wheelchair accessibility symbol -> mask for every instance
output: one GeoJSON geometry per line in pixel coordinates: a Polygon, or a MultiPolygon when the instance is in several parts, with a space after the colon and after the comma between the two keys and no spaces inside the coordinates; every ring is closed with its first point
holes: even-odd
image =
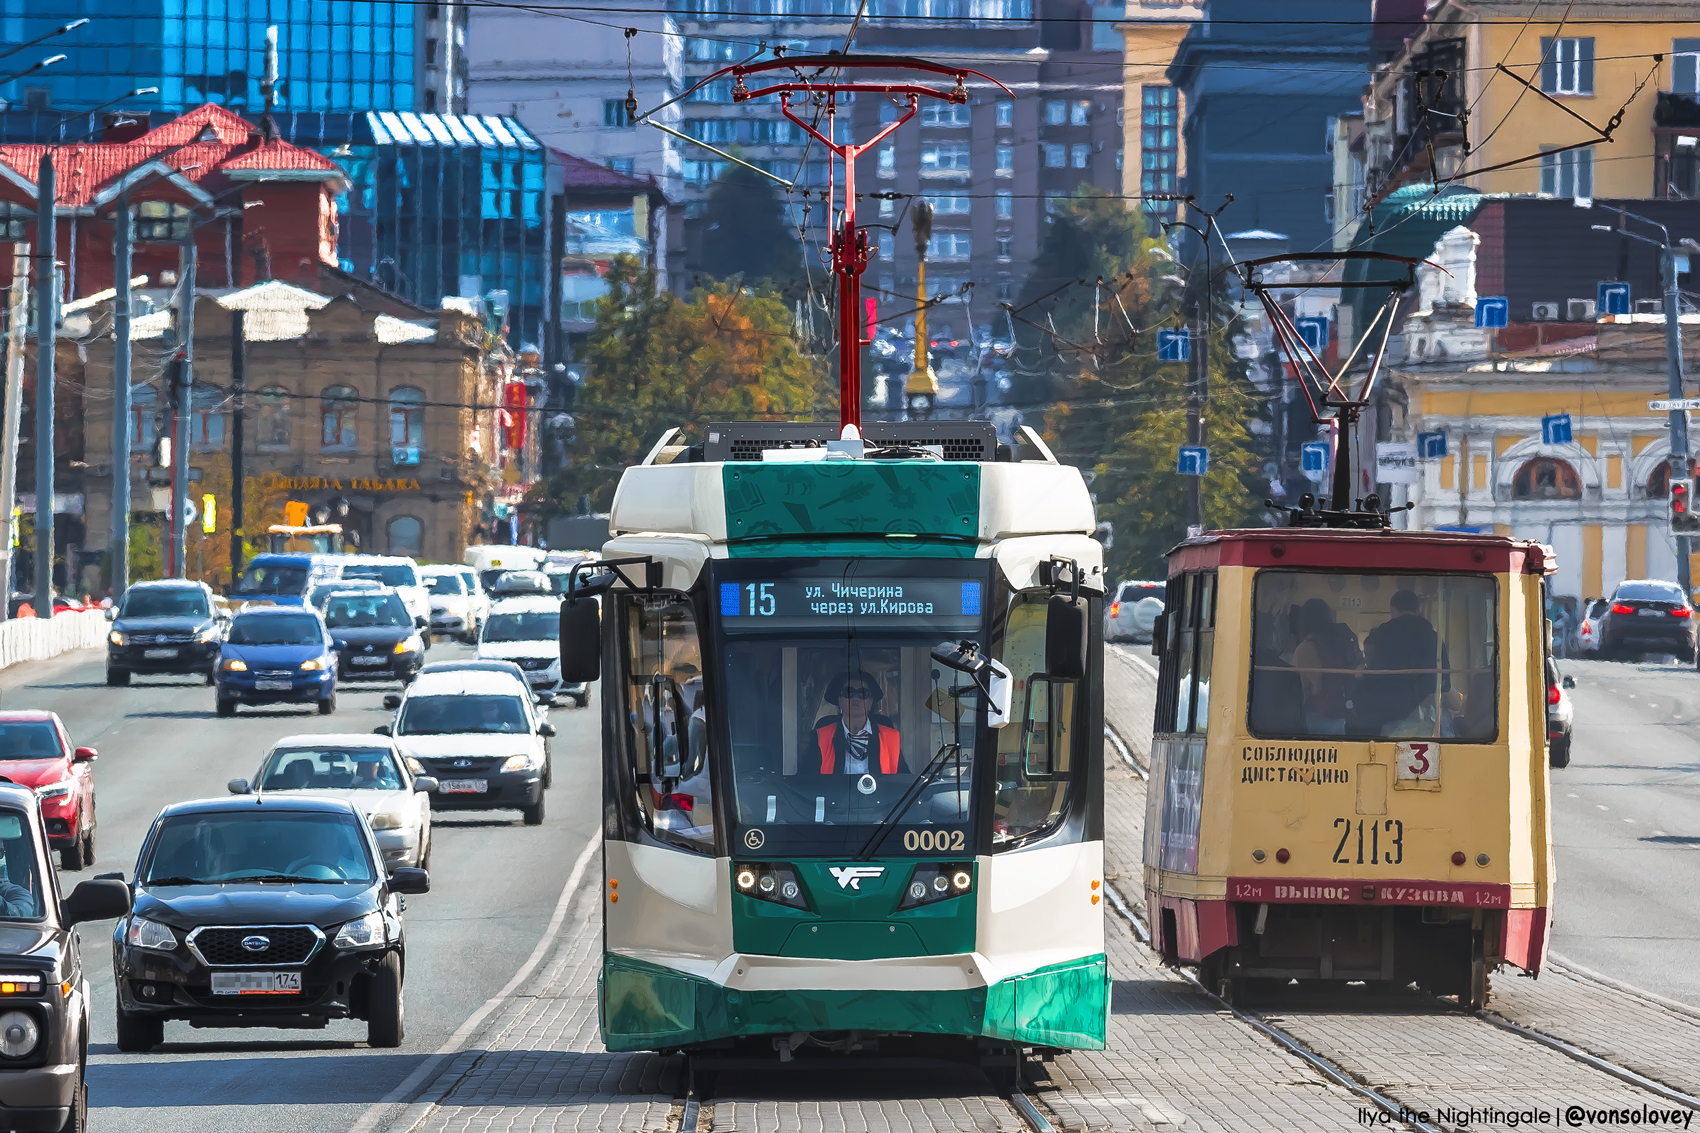
{"type": "Polygon", "coordinates": [[[764,833],[761,829],[751,828],[744,836],[743,841],[747,849],[754,850],[761,848],[765,841],[764,833]]]}

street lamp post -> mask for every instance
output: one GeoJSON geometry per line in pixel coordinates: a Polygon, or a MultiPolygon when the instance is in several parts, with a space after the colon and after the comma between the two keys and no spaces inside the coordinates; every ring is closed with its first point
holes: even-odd
{"type": "Polygon", "coordinates": [[[932,418],[938,395],[938,382],[930,363],[926,317],[928,303],[925,274],[927,252],[930,241],[933,210],[928,202],[922,199],[914,202],[912,222],[918,261],[916,336],[914,347],[914,368],[906,381],[905,400],[910,420],[932,418]]]}
{"type": "Polygon", "coordinates": [[[56,260],[56,185],[52,147],[43,150],[38,171],[37,252],[36,460],[35,559],[34,605],[38,617],[52,617],[53,566],[55,549],[53,514],[55,467],[54,399],[56,334],[59,299],[59,284],[56,260]]]}

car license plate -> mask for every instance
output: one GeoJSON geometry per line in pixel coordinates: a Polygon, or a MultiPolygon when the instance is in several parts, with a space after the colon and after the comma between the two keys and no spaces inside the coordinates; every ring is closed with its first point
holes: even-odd
{"type": "Polygon", "coordinates": [[[1642,608],[1637,611],[1638,616],[1652,616],[1657,617],[1663,612],[1655,609],[1642,608]]]}
{"type": "Polygon", "coordinates": [[[389,659],[385,657],[371,656],[357,656],[350,659],[354,665],[374,666],[386,664],[389,659]]]}
{"type": "Polygon", "coordinates": [[[287,691],[292,689],[293,685],[290,680],[255,680],[255,688],[259,691],[287,691]]]}
{"type": "Polygon", "coordinates": [[[211,972],[212,992],[217,995],[284,995],[301,994],[301,972],[256,971],[252,972],[211,972]]]}
{"type": "Polygon", "coordinates": [[[174,658],[178,656],[179,650],[175,648],[151,648],[143,650],[143,655],[144,659],[163,659],[174,658]]]}
{"type": "Polygon", "coordinates": [[[445,794],[468,793],[485,793],[488,788],[487,780],[479,779],[464,779],[460,780],[447,779],[439,781],[438,792],[445,794]]]}

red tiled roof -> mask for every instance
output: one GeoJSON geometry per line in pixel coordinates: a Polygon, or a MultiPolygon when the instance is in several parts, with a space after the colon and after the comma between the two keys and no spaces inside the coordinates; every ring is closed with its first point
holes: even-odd
{"type": "Polygon", "coordinates": [[[549,151],[562,173],[564,189],[569,192],[575,190],[584,191],[621,192],[634,195],[646,192],[661,197],[661,191],[652,177],[640,178],[609,169],[605,166],[552,147],[549,151]]]}
{"type": "Polygon", "coordinates": [[[219,164],[221,171],[244,170],[315,170],[339,176],[343,173],[337,164],[318,152],[278,140],[274,140],[243,152],[219,164]]]}
{"type": "Polygon", "coordinates": [[[188,112],[152,130],[135,140],[137,144],[148,145],[161,148],[184,143],[195,137],[206,124],[210,123],[222,142],[237,144],[243,143],[256,128],[240,116],[218,105],[209,103],[188,112]]]}

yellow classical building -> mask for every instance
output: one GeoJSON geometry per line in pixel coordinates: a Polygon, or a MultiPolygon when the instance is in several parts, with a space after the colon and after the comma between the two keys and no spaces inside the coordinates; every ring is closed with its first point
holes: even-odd
{"type": "MultiPolygon", "coordinates": [[[[1186,111],[1181,91],[1167,81],[1166,72],[1191,24],[1202,17],[1203,5],[1189,0],[1127,0],[1124,19],[1115,25],[1125,38],[1122,191],[1129,199],[1152,193],[1179,193],[1185,168],[1181,129],[1186,111]]],[[[1148,216],[1171,222],[1178,213],[1178,203],[1129,201],[1130,207],[1137,207],[1148,216]]]]}

